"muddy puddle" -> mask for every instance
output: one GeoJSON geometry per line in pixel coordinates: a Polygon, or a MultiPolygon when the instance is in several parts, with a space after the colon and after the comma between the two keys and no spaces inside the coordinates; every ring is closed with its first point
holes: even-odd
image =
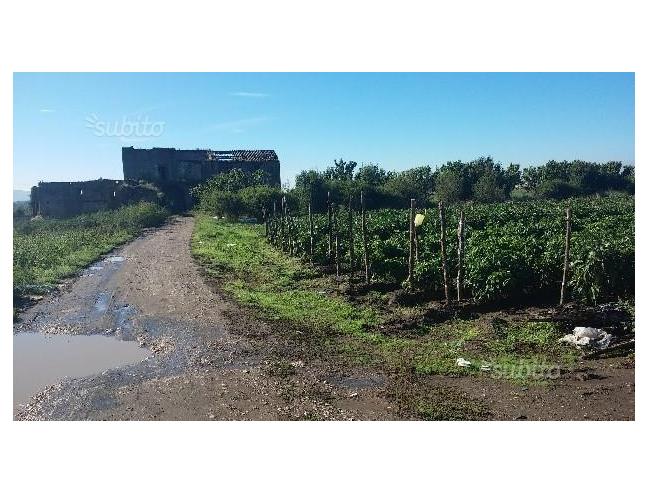
{"type": "Polygon", "coordinates": [[[151,351],[140,347],[137,342],[120,341],[112,337],[97,335],[47,335],[40,333],[29,332],[15,334],[13,338],[14,402],[14,410],[25,404],[31,396],[67,377],[75,378],[89,376],[110,369],[139,362],[151,355],[151,351]]]}

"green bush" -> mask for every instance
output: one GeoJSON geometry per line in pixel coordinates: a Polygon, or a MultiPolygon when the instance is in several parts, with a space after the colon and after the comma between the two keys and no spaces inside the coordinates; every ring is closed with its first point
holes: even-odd
{"type": "Polygon", "coordinates": [[[264,171],[249,173],[239,169],[234,170],[216,175],[206,182],[192,189],[192,194],[197,200],[197,208],[202,211],[223,216],[230,220],[235,220],[242,215],[247,215],[261,218],[263,208],[270,212],[274,202],[280,200],[281,194],[280,188],[268,185],[269,177],[264,171]]]}
{"type": "Polygon", "coordinates": [[[537,197],[548,199],[565,199],[571,197],[580,195],[581,191],[578,187],[568,182],[559,180],[549,180],[543,182],[537,187],[536,192],[537,197]]]}

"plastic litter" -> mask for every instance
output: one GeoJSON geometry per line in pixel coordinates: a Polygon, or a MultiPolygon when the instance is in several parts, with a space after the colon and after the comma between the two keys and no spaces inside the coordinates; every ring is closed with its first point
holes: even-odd
{"type": "Polygon", "coordinates": [[[597,339],[603,336],[606,332],[600,329],[589,327],[575,327],[573,330],[573,334],[577,337],[581,338],[586,337],[593,339],[597,339]]]}
{"type": "Polygon", "coordinates": [[[469,361],[461,357],[456,359],[456,365],[460,367],[468,367],[472,365],[473,364],[469,361]]]}
{"type": "Polygon", "coordinates": [[[425,217],[425,215],[423,214],[416,214],[414,221],[415,227],[419,227],[423,224],[425,217]]]}
{"type": "Polygon", "coordinates": [[[613,336],[604,330],[602,329],[590,327],[575,327],[572,333],[564,336],[558,341],[567,343],[580,348],[596,349],[599,350],[607,348],[613,340],[613,336]]]}

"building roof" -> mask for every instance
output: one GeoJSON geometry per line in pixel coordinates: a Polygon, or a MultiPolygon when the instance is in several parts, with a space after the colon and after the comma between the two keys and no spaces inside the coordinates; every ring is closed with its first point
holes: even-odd
{"type": "Polygon", "coordinates": [[[269,161],[274,161],[279,160],[274,150],[241,150],[219,151],[206,150],[207,154],[209,160],[232,161],[260,162],[269,161]]]}
{"type": "Polygon", "coordinates": [[[155,147],[151,149],[135,149],[132,147],[123,147],[123,150],[128,149],[147,152],[148,151],[168,151],[182,153],[182,159],[197,160],[233,161],[255,162],[278,161],[278,156],[274,150],[234,150],[218,151],[207,149],[185,149],[165,148],[155,147]]]}

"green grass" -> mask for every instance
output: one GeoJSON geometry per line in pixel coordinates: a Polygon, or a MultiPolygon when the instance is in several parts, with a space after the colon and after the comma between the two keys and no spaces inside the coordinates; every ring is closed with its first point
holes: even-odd
{"type": "Polygon", "coordinates": [[[161,224],[167,217],[167,210],[150,203],[140,203],[115,210],[82,215],[68,219],[44,219],[34,220],[14,228],[13,243],[13,283],[15,296],[21,296],[45,291],[65,278],[77,272],[117,246],[132,239],[145,228],[161,224]]]}
{"type": "Polygon", "coordinates": [[[277,250],[264,239],[262,225],[234,224],[198,215],[192,239],[192,252],[210,275],[220,278],[224,289],[242,304],[251,307],[265,319],[289,322],[310,329],[311,341],[320,344],[321,348],[355,364],[369,364],[404,373],[470,375],[481,374],[523,382],[544,379],[553,367],[570,363],[574,353],[556,343],[561,334],[553,323],[518,323],[451,320],[440,324],[419,326],[414,333],[399,335],[386,334],[376,329],[384,322],[382,313],[373,303],[361,304],[337,293],[331,279],[319,276],[306,264],[277,250]],[[455,365],[458,356],[473,362],[466,368],[455,365]],[[481,371],[482,364],[491,367],[491,372],[481,371]]]}
{"type": "Polygon", "coordinates": [[[226,279],[224,289],[235,297],[238,301],[261,310],[266,318],[310,325],[322,328],[331,328],[340,333],[362,334],[364,326],[375,324],[377,317],[373,310],[353,306],[341,298],[326,296],[305,287],[314,274],[296,259],[287,257],[268,244],[263,237],[261,226],[227,223],[204,216],[198,216],[192,240],[192,251],[211,274],[226,279]]]}

